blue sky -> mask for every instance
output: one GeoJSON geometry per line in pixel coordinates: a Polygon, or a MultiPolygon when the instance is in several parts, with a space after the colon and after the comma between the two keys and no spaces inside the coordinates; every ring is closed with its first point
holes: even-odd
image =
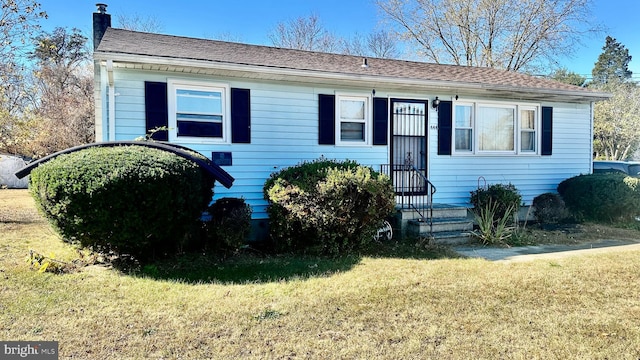
{"type": "MultiPolygon", "coordinates": [[[[366,34],[379,27],[380,16],[372,0],[186,0],[180,1],[150,0],[41,0],[42,8],[48,13],[49,19],[42,22],[43,29],[49,31],[58,26],[78,28],[89,36],[92,32],[91,24],[96,2],[108,3],[108,13],[112,14],[114,25],[118,14],[129,14],[148,15],[158,20],[162,25],[161,33],[197,37],[213,37],[220,34],[228,34],[246,43],[272,45],[267,36],[279,22],[312,14],[316,14],[328,30],[342,37],[349,37],[356,33],[366,34]]],[[[604,34],[584,39],[584,46],[580,47],[572,59],[562,59],[562,64],[571,71],[585,75],[589,75],[598,56],[601,52],[607,35],[614,37],[628,49],[633,57],[630,66],[636,80],[640,80],[640,0],[594,0],[593,17],[609,29],[604,34]]]]}

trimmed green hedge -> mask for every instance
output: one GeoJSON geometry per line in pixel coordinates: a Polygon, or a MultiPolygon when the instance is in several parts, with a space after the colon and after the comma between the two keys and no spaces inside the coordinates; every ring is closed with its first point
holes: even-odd
{"type": "Polygon", "coordinates": [[[373,240],[373,235],[395,207],[394,191],[389,178],[353,161],[340,161],[319,159],[294,166],[273,174],[266,182],[264,188],[264,195],[270,204],[267,209],[270,219],[270,233],[277,251],[306,251],[318,253],[335,254],[343,253],[361,248],[373,240]]]}
{"type": "Polygon", "coordinates": [[[187,233],[197,225],[202,213],[210,202],[213,194],[213,179],[193,162],[165,151],[139,146],[122,146],[106,148],[89,148],[57,157],[33,170],[30,177],[30,190],[41,210],[66,241],[78,241],[83,246],[113,251],[120,254],[129,254],[141,259],[173,253],[189,246],[187,233]]]}
{"type": "Polygon", "coordinates": [[[630,221],[640,214],[640,179],[620,173],[608,173],[604,174],[595,174],[581,175],[567,179],[559,184],[558,191],[569,209],[586,220],[607,222],[618,221],[630,221]]]}

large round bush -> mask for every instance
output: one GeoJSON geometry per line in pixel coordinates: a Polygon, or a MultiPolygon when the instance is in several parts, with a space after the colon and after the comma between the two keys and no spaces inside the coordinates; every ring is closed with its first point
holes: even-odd
{"type": "Polygon", "coordinates": [[[372,241],[373,235],[395,207],[394,191],[388,177],[351,161],[337,161],[321,159],[291,167],[274,174],[265,183],[264,194],[270,205],[267,210],[270,217],[270,232],[277,249],[281,251],[301,250],[322,253],[335,254],[347,252],[361,247],[372,241]]]}
{"type": "Polygon", "coordinates": [[[187,232],[192,229],[211,200],[213,192],[213,179],[194,162],[171,153],[141,146],[122,146],[106,148],[89,148],[57,157],[33,170],[30,177],[30,190],[41,210],[64,238],[69,241],[78,241],[81,245],[133,255],[141,259],[177,251],[187,245],[187,232]]]}
{"type": "Polygon", "coordinates": [[[560,183],[558,187],[558,192],[562,197],[567,207],[576,215],[582,217],[586,220],[607,222],[620,220],[625,221],[633,220],[636,216],[640,215],[640,179],[628,176],[621,173],[608,173],[606,174],[597,174],[581,175],[567,179],[560,183]]]}

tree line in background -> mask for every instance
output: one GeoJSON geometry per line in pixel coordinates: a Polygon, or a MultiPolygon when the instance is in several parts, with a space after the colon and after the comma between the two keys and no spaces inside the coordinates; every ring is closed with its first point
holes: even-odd
{"type": "Polygon", "coordinates": [[[552,79],[565,83],[611,93],[612,97],[605,101],[596,102],[594,106],[594,158],[608,160],[628,160],[633,158],[640,159],[640,87],[633,79],[633,75],[628,66],[632,58],[627,48],[612,37],[607,36],[603,47],[603,51],[599,56],[592,71],[592,79],[588,82],[586,77],[574,73],[564,68],[557,70],[551,75],[552,79]]]}
{"type": "MultiPolygon", "coordinates": [[[[516,2],[505,0],[375,0],[384,24],[383,30],[374,30],[367,34],[355,34],[348,38],[339,37],[324,27],[316,14],[277,23],[268,35],[272,45],[287,48],[383,58],[398,58],[448,64],[489,67],[528,73],[543,73],[545,69],[553,69],[558,59],[574,54],[584,36],[601,32],[601,27],[590,20],[590,0],[524,0],[516,2]]],[[[0,151],[30,157],[40,157],[72,146],[94,141],[93,71],[88,38],[75,29],[57,28],[50,33],[42,32],[39,23],[48,17],[40,4],[33,0],[0,0],[0,151]]],[[[555,70],[549,77],[562,82],[613,93],[613,98],[595,104],[594,151],[597,158],[628,159],[640,148],[640,90],[633,81],[627,65],[631,59],[626,48],[611,37],[607,37],[603,52],[595,64],[591,81],[566,69],[555,70]]],[[[152,32],[160,31],[163,25],[153,17],[128,14],[116,16],[117,26],[125,29],[152,32]]],[[[238,41],[228,34],[220,34],[214,38],[238,41]]]]}

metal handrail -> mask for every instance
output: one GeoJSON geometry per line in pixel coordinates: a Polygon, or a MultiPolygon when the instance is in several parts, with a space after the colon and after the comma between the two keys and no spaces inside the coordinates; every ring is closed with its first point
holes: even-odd
{"type": "Polygon", "coordinates": [[[401,197],[399,205],[401,209],[410,209],[416,212],[420,217],[420,221],[424,222],[428,224],[430,233],[433,233],[433,195],[437,190],[435,186],[415,165],[409,164],[405,164],[392,166],[387,163],[381,166],[381,172],[385,173],[393,178],[396,195],[401,197]]]}
{"type": "Polygon", "coordinates": [[[409,165],[410,169],[412,172],[412,176],[417,176],[423,182],[425,189],[428,185],[429,189],[427,192],[428,209],[429,215],[427,216],[423,213],[424,209],[420,209],[414,204],[412,204],[415,211],[422,217],[422,221],[426,222],[428,221],[430,234],[434,233],[433,232],[433,195],[437,190],[435,186],[422,172],[413,165],[409,165]]]}

